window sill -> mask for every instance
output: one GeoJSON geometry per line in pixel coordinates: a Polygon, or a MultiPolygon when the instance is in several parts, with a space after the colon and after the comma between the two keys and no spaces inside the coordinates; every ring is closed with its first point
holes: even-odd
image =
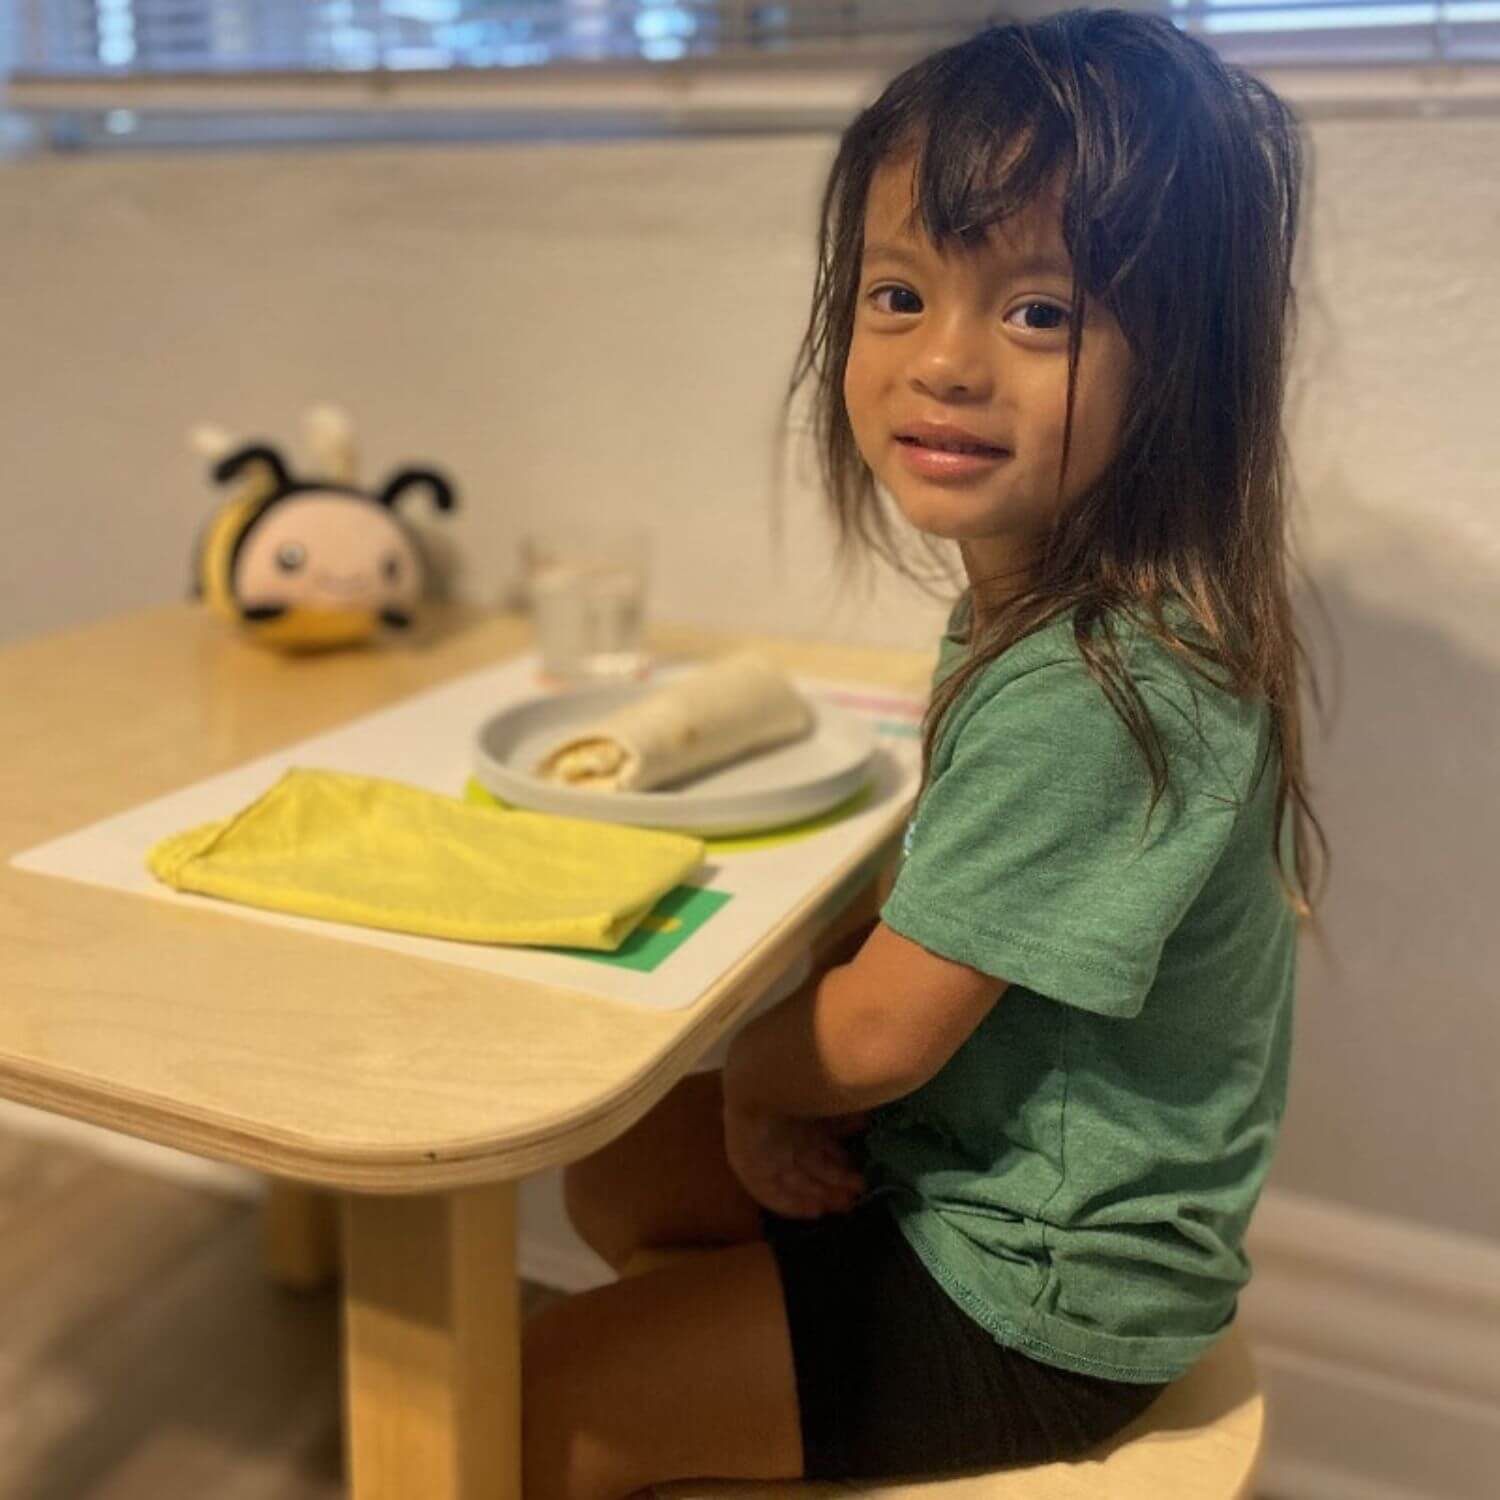
{"type": "MultiPolygon", "coordinates": [[[[0,150],[51,149],[176,149],[391,143],[586,141],[796,133],[836,133],[911,55],[871,51],[837,60],[814,57],[764,61],[700,59],[690,64],[597,64],[499,72],[473,72],[82,79],[15,78],[3,98],[15,121],[8,135],[0,130],[0,150]]],[[[1500,115],[1500,65],[1401,65],[1378,67],[1287,67],[1263,70],[1263,76],[1307,119],[1500,115]]]]}

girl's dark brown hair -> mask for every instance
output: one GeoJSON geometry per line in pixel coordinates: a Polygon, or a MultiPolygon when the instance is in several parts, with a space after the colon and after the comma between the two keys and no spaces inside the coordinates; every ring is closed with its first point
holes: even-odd
{"type": "Polygon", "coordinates": [[[845,130],[822,200],[813,305],[786,402],[813,376],[812,417],[842,562],[868,548],[925,588],[930,578],[909,567],[854,438],[842,394],[860,280],[866,198],[877,167],[911,154],[915,219],[937,248],[972,245],[1055,184],[1062,183],[1062,229],[1074,267],[1065,470],[1086,301],[1097,297],[1116,317],[1132,351],[1132,386],[1117,454],[1107,472],[1059,514],[1026,583],[969,642],[968,654],[935,690],[922,727],[923,784],[947,713],[984,668],[1016,641],[1070,610],[1079,653],[1142,751],[1152,780],[1151,813],[1170,780],[1161,740],[1117,650],[1111,618],[1130,612],[1192,671],[1238,696],[1264,698],[1273,719],[1261,775],[1274,747],[1280,755],[1271,853],[1294,910],[1309,918],[1314,898],[1312,831],[1327,874],[1327,841],[1307,799],[1298,680],[1309,667],[1293,621],[1286,576],[1287,484],[1281,418],[1302,165],[1297,122],[1272,91],[1163,19],[1115,11],[1071,11],[1035,23],[993,26],[904,70],[845,130]],[[1170,621],[1163,606],[1175,598],[1185,606],[1186,622],[1170,621]],[[1290,803],[1291,850],[1283,852],[1282,829],[1290,803]]]}

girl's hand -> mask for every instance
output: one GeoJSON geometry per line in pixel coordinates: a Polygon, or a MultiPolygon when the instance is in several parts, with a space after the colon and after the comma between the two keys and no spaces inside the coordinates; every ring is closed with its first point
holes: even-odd
{"type": "Polygon", "coordinates": [[[868,1119],[865,1114],[845,1115],[827,1119],[808,1119],[775,1115],[726,1100],[724,1111],[726,1149],[730,1165],[749,1194],[764,1207],[788,1218],[816,1218],[830,1212],[844,1212],[853,1207],[865,1187],[862,1176],[854,1167],[841,1139],[861,1129],[868,1119]]]}

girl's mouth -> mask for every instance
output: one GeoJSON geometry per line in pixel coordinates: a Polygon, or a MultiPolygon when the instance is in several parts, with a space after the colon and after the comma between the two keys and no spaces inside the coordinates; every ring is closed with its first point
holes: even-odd
{"type": "Polygon", "coordinates": [[[897,439],[903,461],[911,471],[928,478],[965,478],[988,471],[1012,456],[1007,450],[975,442],[944,441],[940,444],[904,436],[897,439]]]}

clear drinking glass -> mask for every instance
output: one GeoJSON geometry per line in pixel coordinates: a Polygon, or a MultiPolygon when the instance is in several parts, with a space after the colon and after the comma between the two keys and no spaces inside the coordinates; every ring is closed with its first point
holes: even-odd
{"type": "Polygon", "coordinates": [[[566,683],[643,676],[650,662],[642,645],[649,569],[649,533],[645,527],[622,524],[603,526],[592,523],[546,525],[526,533],[521,540],[522,581],[533,622],[543,675],[566,683]]]}

